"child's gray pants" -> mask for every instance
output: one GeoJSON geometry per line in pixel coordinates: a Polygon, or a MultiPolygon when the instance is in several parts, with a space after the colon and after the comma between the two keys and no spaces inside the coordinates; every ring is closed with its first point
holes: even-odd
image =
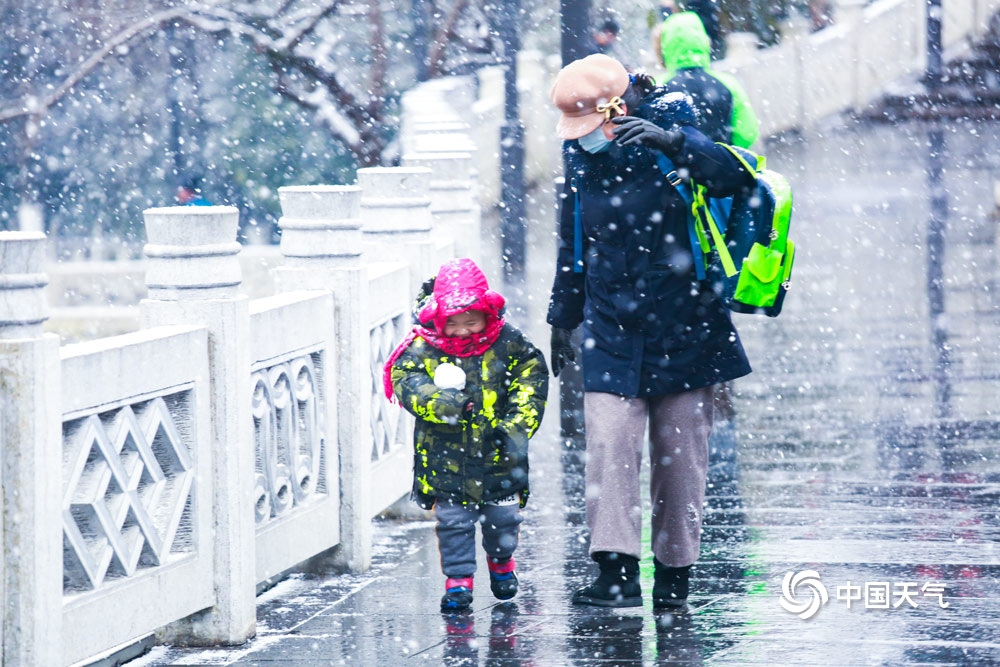
{"type": "Polygon", "coordinates": [[[652,552],[660,562],[669,567],[682,567],[694,563],[698,559],[708,460],[708,441],[713,419],[713,387],[648,398],[627,398],[608,393],[586,392],[584,398],[586,441],[586,513],[591,536],[590,553],[601,551],[618,552],[641,558],[642,501],[640,495],[640,473],[647,421],[649,425],[651,470],[650,475],[652,552]]]}
{"type": "Polygon", "coordinates": [[[442,571],[446,577],[472,577],[476,570],[475,529],[477,521],[482,527],[482,545],[487,556],[502,561],[510,558],[518,545],[519,527],[522,520],[518,495],[507,504],[464,505],[444,499],[438,499],[433,507],[438,521],[436,531],[438,537],[442,571]]]}

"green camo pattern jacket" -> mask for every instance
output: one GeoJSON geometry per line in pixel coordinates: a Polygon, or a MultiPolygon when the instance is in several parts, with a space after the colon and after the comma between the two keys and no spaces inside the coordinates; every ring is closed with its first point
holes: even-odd
{"type": "Polygon", "coordinates": [[[451,356],[433,347],[418,336],[393,364],[391,374],[394,393],[402,406],[417,418],[414,431],[415,454],[413,498],[425,509],[432,507],[435,498],[446,498],[466,504],[478,504],[520,493],[522,508],[528,498],[528,440],[535,433],[543,417],[548,388],[548,371],[543,354],[515,327],[507,322],[494,344],[483,355],[464,357],[451,356]],[[437,365],[448,362],[460,366],[466,373],[466,387],[462,390],[438,388],[432,381],[437,365]],[[473,404],[472,414],[462,412],[471,400],[473,404]]]}

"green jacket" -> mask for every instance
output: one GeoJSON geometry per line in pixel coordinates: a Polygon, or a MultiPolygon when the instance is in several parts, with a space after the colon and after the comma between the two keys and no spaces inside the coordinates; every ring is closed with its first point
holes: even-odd
{"type": "MultiPolygon", "coordinates": [[[[731,108],[726,109],[725,114],[732,139],[724,142],[748,149],[757,140],[759,132],[758,121],[744,89],[731,75],[711,70],[711,42],[698,15],[688,10],[671,15],[663,22],[660,37],[661,56],[667,72],[665,80],[660,83],[670,88],[682,89],[689,94],[700,109],[704,109],[720,102],[697,76],[691,76],[691,70],[699,69],[723,85],[731,97],[731,108]]],[[[722,140],[709,129],[698,127],[716,141],[722,140]]]]}
{"type": "Polygon", "coordinates": [[[520,491],[522,507],[528,498],[528,441],[538,428],[544,413],[548,387],[548,370],[542,353],[515,327],[507,323],[495,343],[482,355],[463,357],[449,355],[431,346],[419,335],[392,365],[391,376],[394,393],[402,406],[417,418],[414,430],[415,452],[413,498],[425,508],[430,508],[435,498],[442,497],[465,503],[477,504],[506,497],[520,491]],[[432,379],[438,365],[446,362],[459,366],[466,372],[466,387],[462,390],[437,388],[432,379]],[[471,400],[472,412],[463,411],[471,400]]]}

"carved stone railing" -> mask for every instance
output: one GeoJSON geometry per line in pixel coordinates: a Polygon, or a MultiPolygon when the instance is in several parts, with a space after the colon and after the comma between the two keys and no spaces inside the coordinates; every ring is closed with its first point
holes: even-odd
{"type": "Polygon", "coordinates": [[[194,326],[167,326],[61,348],[62,469],[61,526],[63,538],[62,563],[62,664],[72,663],[214,605],[217,598],[208,583],[212,580],[212,529],[211,485],[196,482],[210,480],[212,456],[208,407],[208,347],[206,329],[194,326]],[[127,624],[119,619],[122,609],[130,610],[127,624]],[[184,359],[184,363],[164,364],[165,359],[184,359]],[[163,597],[162,590],[176,591],[163,597]]]}
{"type": "Polygon", "coordinates": [[[373,379],[371,396],[372,470],[372,509],[375,514],[382,512],[408,493],[412,485],[413,455],[412,443],[413,417],[399,406],[388,401],[383,390],[382,369],[388,357],[412,326],[411,313],[415,292],[404,292],[398,288],[400,284],[406,284],[410,270],[406,265],[385,263],[371,266],[369,277],[369,366],[373,379]]]}
{"type": "Polygon", "coordinates": [[[360,171],[358,186],[282,187],[281,261],[271,274],[276,294],[251,300],[244,289],[235,207],[171,207],[146,210],[145,297],[138,306],[139,331],[60,346],[58,336],[45,333],[46,312],[43,235],[0,232],[0,450],[3,497],[3,666],[48,667],[75,664],[144,636],[191,645],[241,644],[254,635],[257,588],[302,563],[361,571],[371,566],[372,518],[407,496],[412,482],[412,417],[384,397],[381,378],[384,361],[411,326],[410,312],[417,287],[456,251],[453,235],[463,229],[478,236],[479,210],[472,198],[469,154],[418,154],[418,165],[360,171]]]}
{"type": "Polygon", "coordinates": [[[336,407],[331,388],[336,386],[336,366],[333,297],[328,291],[299,292],[297,291],[252,301],[250,309],[251,343],[251,407],[255,458],[253,503],[256,532],[256,581],[264,581],[340,542],[340,490],[336,466],[339,456],[336,407]]]}
{"type": "MultiPolygon", "coordinates": [[[[927,3],[923,0],[878,0],[869,4],[855,0],[838,3],[836,24],[814,33],[798,31],[776,46],[756,51],[741,50],[739,54],[717,64],[715,68],[733,74],[745,89],[760,120],[762,137],[793,129],[803,129],[830,115],[853,109],[861,109],[880,95],[894,82],[907,77],[917,78],[926,69],[927,51],[926,26],[927,3]]],[[[990,17],[1000,9],[1000,0],[946,0],[943,4],[943,48],[949,49],[984,33],[990,17]]]]}

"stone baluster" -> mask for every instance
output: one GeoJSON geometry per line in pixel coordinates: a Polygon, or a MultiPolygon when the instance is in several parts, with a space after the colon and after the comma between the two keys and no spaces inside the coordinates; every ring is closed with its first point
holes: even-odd
{"type": "Polygon", "coordinates": [[[238,644],[255,635],[255,530],[253,496],[255,470],[251,407],[249,298],[241,292],[240,244],[236,240],[239,217],[236,207],[159,207],[143,211],[148,241],[146,247],[148,297],[139,304],[143,327],[183,324],[204,325],[208,330],[212,443],[200,443],[195,455],[212,457],[212,479],[201,480],[197,490],[199,502],[212,502],[215,607],[172,625],[166,633],[169,638],[191,644],[238,644]]]}
{"type": "MultiPolygon", "coordinates": [[[[429,88],[426,83],[405,93],[400,101],[402,106],[400,135],[404,153],[412,151],[412,142],[414,130],[417,126],[429,123],[465,123],[458,111],[458,105],[445,99],[441,91],[429,88]]],[[[474,100],[469,99],[464,108],[468,109],[474,100]]]]}
{"type": "Polygon", "coordinates": [[[740,62],[754,59],[757,55],[759,38],[755,33],[749,32],[737,31],[728,34],[725,39],[726,41],[726,59],[735,62],[740,62]]]}
{"type": "Polygon", "coordinates": [[[839,23],[845,23],[849,25],[855,25],[859,23],[863,20],[863,12],[868,3],[868,0],[835,0],[836,21],[839,23]]]}
{"type": "Polygon", "coordinates": [[[410,146],[407,152],[424,153],[455,152],[466,152],[474,155],[478,150],[472,138],[470,125],[460,121],[446,121],[432,122],[422,121],[413,123],[410,138],[410,146]]]}
{"type": "Polygon", "coordinates": [[[470,153],[419,153],[403,156],[402,165],[408,167],[424,167],[431,170],[430,195],[434,232],[454,241],[456,256],[469,257],[481,263],[480,253],[481,211],[474,189],[473,174],[473,158],[470,153]]]}
{"type": "Polygon", "coordinates": [[[360,212],[364,239],[364,251],[367,261],[386,261],[403,262],[410,266],[410,294],[416,294],[421,283],[436,272],[430,203],[431,169],[415,167],[375,167],[358,169],[358,184],[361,188],[360,212]]]}
{"type": "Polygon", "coordinates": [[[275,268],[273,274],[277,291],[326,289],[333,291],[335,356],[330,366],[336,369],[335,395],[331,396],[336,415],[328,422],[337,424],[337,445],[339,451],[340,517],[341,544],[331,553],[334,565],[356,572],[367,570],[371,563],[372,538],[370,482],[371,476],[371,427],[370,418],[371,372],[368,366],[370,337],[366,303],[368,286],[367,272],[362,261],[362,237],[360,213],[361,188],[357,186],[297,186],[279,188],[279,195],[283,215],[280,219],[283,266],[275,268]]]}
{"type": "Polygon", "coordinates": [[[860,62],[859,54],[861,50],[860,45],[866,37],[864,24],[865,20],[864,11],[868,0],[835,0],[834,20],[838,24],[847,26],[847,33],[850,46],[850,56],[846,64],[851,70],[851,74],[848,93],[851,103],[855,109],[863,107],[864,101],[862,91],[862,68],[869,67],[867,63],[860,62]]]}
{"type": "Polygon", "coordinates": [[[47,317],[44,293],[47,278],[42,268],[45,251],[45,234],[38,232],[0,232],[0,458],[2,482],[2,557],[0,561],[0,594],[3,600],[2,627],[2,664],[39,667],[62,664],[62,564],[61,471],[61,382],[58,336],[44,333],[43,326],[47,317]]]}

